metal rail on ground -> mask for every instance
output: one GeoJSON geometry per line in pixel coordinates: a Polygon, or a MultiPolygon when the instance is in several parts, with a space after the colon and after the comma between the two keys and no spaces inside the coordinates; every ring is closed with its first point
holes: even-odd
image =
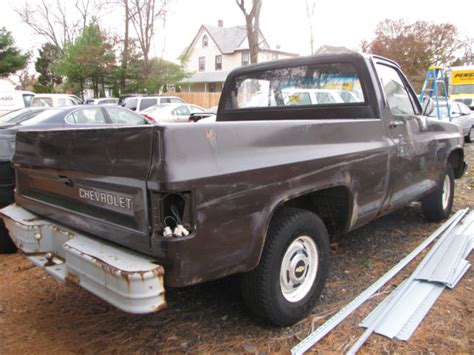
{"type": "Polygon", "coordinates": [[[441,226],[415,249],[404,258],[374,283],[365,290],[353,300],[345,306],[337,313],[317,329],[309,335],[298,344],[290,350],[292,354],[302,354],[309,349],[345,319],[349,315],[367,300],[408,264],[441,234],[448,229],[452,229],[464,216],[467,213],[468,209],[464,209],[457,212],[446,222],[441,226]]]}

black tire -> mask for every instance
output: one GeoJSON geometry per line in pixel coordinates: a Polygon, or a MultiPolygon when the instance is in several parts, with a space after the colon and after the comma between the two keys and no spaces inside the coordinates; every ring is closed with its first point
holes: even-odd
{"type": "MultiPolygon", "coordinates": [[[[330,250],[328,234],[325,225],[317,215],[308,211],[294,208],[283,208],[276,213],[271,222],[260,262],[257,268],[243,275],[241,279],[241,290],[244,301],[248,307],[253,313],[277,326],[286,326],[296,323],[312,311],[326,282],[329,265],[329,254],[330,250]],[[280,281],[280,273],[285,254],[289,247],[299,243],[304,238],[310,245],[312,239],[317,250],[317,270],[312,269],[310,263],[301,265],[295,264],[294,274],[306,278],[303,274],[310,275],[316,273],[315,278],[309,277],[305,287],[310,287],[308,291],[299,293],[306,295],[299,300],[294,302],[289,301],[283,293],[283,287],[280,281]]],[[[289,281],[289,272],[286,273],[289,281]]],[[[305,285],[304,281],[300,285],[305,285]]]]}
{"type": "Polygon", "coordinates": [[[0,254],[14,253],[18,250],[17,249],[10,237],[8,231],[5,226],[3,222],[4,221],[0,219],[0,254]]]}
{"type": "Polygon", "coordinates": [[[471,137],[471,130],[470,128],[468,135],[464,137],[465,139],[465,143],[470,143],[472,142],[471,137]]]}
{"type": "Polygon", "coordinates": [[[443,177],[440,182],[438,186],[434,191],[424,198],[422,200],[422,211],[426,219],[433,222],[438,222],[447,218],[450,214],[452,209],[454,194],[454,190],[455,186],[454,181],[454,175],[452,166],[448,163],[447,163],[443,177]],[[449,196],[447,199],[447,204],[443,205],[443,201],[444,185],[445,179],[449,179],[449,196]]]}

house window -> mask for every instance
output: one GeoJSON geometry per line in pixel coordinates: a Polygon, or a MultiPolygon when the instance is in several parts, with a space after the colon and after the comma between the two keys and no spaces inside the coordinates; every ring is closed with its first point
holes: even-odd
{"type": "Polygon", "coordinates": [[[202,46],[203,48],[207,48],[208,46],[208,36],[206,35],[204,35],[202,39],[202,46]]]}
{"type": "Polygon", "coordinates": [[[216,56],[215,57],[215,68],[216,72],[218,70],[222,70],[222,55],[218,55],[216,56]]]}
{"type": "Polygon", "coordinates": [[[272,53],[272,60],[277,60],[278,58],[278,53],[272,53]]]}
{"type": "Polygon", "coordinates": [[[199,57],[199,71],[205,71],[205,57],[199,57]]]}
{"type": "Polygon", "coordinates": [[[216,89],[216,83],[214,82],[212,82],[208,84],[208,88],[209,92],[214,92],[218,91],[216,89]]]}
{"type": "Polygon", "coordinates": [[[248,65],[250,62],[250,57],[249,52],[242,52],[241,57],[241,65],[248,65]]]}

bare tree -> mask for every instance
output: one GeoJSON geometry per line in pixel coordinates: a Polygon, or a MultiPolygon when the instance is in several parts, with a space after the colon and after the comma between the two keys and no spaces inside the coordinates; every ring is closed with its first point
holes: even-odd
{"type": "Polygon", "coordinates": [[[247,36],[249,45],[250,55],[250,62],[253,64],[258,62],[259,42],[259,23],[260,13],[262,5],[262,0],[252,0],[252,5],[248,12],[245,4],[245,0],[235,0],[236,4],[238,5],[245,17],[246,23],[247,36]]]}
{"type": "Polygon", "coordinates": [[[314,45],[314,29],[313,24],[315,17],[315,10],[316,0],[307,0],[305,1],[306,9],[306,14],[309,26],[310,32],[310,44],[311,54],[314,54],[315,50],[314,45]]]}
{"type": "Polygon", "coordinates": [[[122,94],[125,92],[126,82],[126,76],[128,64],[129,56],[129,26],[130,20],[129,11],[128,0],[122,0],[125,12],[125,20],[124,31],[123,48],[122,57],[121,70],[122,68],[120,79],[120,91],[122,94]]]}
{"type": "Polygon", "coordinates": [[[128,8],[129,18],[134,28],[141,49],[143,53],[144,63],[144,74],[146,80],[150,72],[150,53],[152,41],[155,31],[155,27],[158,20],[165,20],[167,13],[168,0],[128,0],[128,8]]]}
{"type": "Polygon", "coordinates": [[[46,0],[34,1],[25,0],[23,4],[16,8],[15,12],[19,15],[21,20],[26,24],[37,34],[41,36],[62,50],[68,43],[72,43],[76,37],[88,23],[92,17],[99,18],[105,0],[75,0],[74,7],[68,6],[68,2],[59,0],[51,1],[46,0]]]}

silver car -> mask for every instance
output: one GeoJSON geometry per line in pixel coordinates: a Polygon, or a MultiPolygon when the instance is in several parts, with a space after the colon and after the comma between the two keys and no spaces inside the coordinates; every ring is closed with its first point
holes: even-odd
{"type": "MultiPolygon", "coordinates": [[[[449,105],[451,114],[451,122],[461,127],[465,138],[465,142],[471,142],[470,133],[471,135],[472,121],[472,113],[469,108],[465,104],[453,101],[449,101],[449,105]]],[[[430,117],[436,117],[444,121],[448,121],[449,119],[446,103],[440,103],[439,112],[440,116],[438,117],[437,110],[436,108],[431,112],[430,117]]]]}

